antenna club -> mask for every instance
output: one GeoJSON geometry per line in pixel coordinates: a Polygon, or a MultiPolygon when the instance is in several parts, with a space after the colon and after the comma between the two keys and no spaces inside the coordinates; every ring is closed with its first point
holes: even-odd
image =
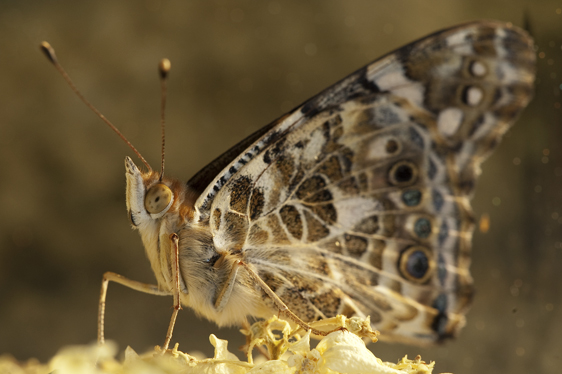
{"type": "Polygon", "coordinates": [[[162,79],[166,79],[169,72],[171,68],[171,63],[169,59],[165,58],[161,60],[158,67],[161,78],[162,79]]]}
{"type": "Polygon", "coordinates": [[[42,51],[44,53],[51,63],[56,64],[57,60],[56,55],[54,50],[48,42],[44,41],[40,43],[40,48],[42,51]]]}

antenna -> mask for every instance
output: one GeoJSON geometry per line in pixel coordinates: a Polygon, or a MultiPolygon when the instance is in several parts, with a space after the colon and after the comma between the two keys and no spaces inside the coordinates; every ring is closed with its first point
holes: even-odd
{"type": "Polygon", "coordinates": [[[140,153],[126,138],[107,118],[84,97],[76,87],[66,72],[57,60],[54,50],[48,42],[44,41],[40,44],[40,48],[66,81],[71,89],[82,101],[90,109],[116,133],[133,151],[149,170],[153,170],[148,163],[140,153]]]}
{"type": "Polygon", "coordinates": [[[171,62],[167,59],[162,59],[159,64],[159,69],[161,85],[161,128],[162,138],[161,161],[161,167],[160,182],[164,176],[165,156],[165,110],[167,94],[167,89],[166,85],[168,74],[171,68],[171,62]]]}

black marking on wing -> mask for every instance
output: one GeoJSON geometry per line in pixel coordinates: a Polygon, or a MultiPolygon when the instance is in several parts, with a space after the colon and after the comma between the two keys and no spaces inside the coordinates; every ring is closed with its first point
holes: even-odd
{"type": "Polygon", "coordinates": [[[332,106],[336,106],[360,96],[365,96],[369,94],[382,92],[377,85],[366,77],[368,64],[367,65],[343,79],[306,102],[301,108],[301,112],[305,117],[310,118],[332,106]]]}
{"type": "MultiPolygon", "coordinates": [[[[259,149],[246,150],[260,138],[266,134],[280,121],[285,117],[280,118],[282,119],[277,120],[262,128],[252,134],[222,154],[194,175],[187,183],[189,186],[200,194],[204,191],[218,174],[223,171],[226,166],[243,152],[247,150],[243,157],[238,160],[241,166],[245,165],[248,162],[259,152],[259,149]]],[[[219,191],[220,187],[215,186],[215,191],[219,191]]]]}

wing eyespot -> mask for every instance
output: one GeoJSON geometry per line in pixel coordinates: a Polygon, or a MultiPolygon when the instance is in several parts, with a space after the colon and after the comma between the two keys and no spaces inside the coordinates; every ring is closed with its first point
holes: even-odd
{"type": "Polygon", "coordinates": [[[422,246],[412,246],[402,252],[399,259],[399,270],[401,275],[408,280],[418,284],[422,284],[428,281],[432,275],[435,265],[433,260],[431,251],[427,248],[422,246]]]}
{"type": "Polygon", "coordinates": [[[418,167],[411,161],[404,160],[396,163],[390,168],[388,175],[390,183],[397,186],[408,186],[416,182],[419,172],[418,167]]]}
{"type": "Polygon", "coordinates": [[[407,206],[409,207],[413,207],[418,206],[421,202],[422,198],[422,194],[420,190],[416,189],[409,189],[404,191],[403,192],[401,198],[403,203],[407,206]]]}
{"type": "Polygon", "coordinates": [[[415,221],[413,229],[416,236],[420,238],[421,239],[426,239],[431,235],[432,231],[432,227],[431,222],[428,218],[424,217],[420,217],[415,221]]]}

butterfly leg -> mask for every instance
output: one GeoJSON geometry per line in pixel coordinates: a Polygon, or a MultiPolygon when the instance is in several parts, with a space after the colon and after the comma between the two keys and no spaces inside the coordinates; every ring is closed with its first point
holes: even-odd
{"type": "Polygon", "coordinates": [[[286,315],[294,321],[299,326],[306,331],[311,331],[315,335],[320,336],[324,336],[328,335],[331,331],[326,332],[315,329],[301,319],[289,309],[283,301],[271,289],[251,267],[243,261],[239,260],[237,265],[244,267],[252,279],[259,284],[264,291],[272,300],[275,304],[279,310],[279,312],[286,315]]]}
{"type": "Polygon", "coordinates": [[[170,237],[173,252],[171,256],[173,260],[172,265],[172,276],[174,283],[172,292],[173,296],[173,308],[174,308],[168,329],[163,347],[162,352],[164,352],[168,349],[172,336],[173,331],[178,313],[181,308],[180,296],[179,259],[179,236],[173,232],[170,237]]]}
{"type": "Polygon", "coordinates": [[[237,275],[239,266],[234,265],[232,268],[228,277],[227,281],[225,282],[216,298],[214,305],[217,310],[220,311],[222,310],[230,298],[230,296],[234,287],[235,282],[237,275]]]}
{"type": "Polygon", "coordinates": [[[160,290],[157,285],[148,284],[132,280],[113,272],[106,272],[103,276],[99,302],[98,321],[98,344],[104,344],[104,322],[106,297],[109,281],[115,282],[137,291],[154,295],[165,296],[170,295],[170,292],[160,290]]]}

